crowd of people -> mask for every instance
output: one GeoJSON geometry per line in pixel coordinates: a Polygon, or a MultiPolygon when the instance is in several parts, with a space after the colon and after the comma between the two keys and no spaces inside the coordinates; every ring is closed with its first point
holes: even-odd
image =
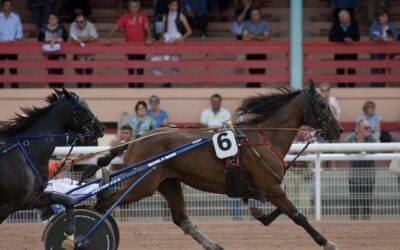
{"type": "MultiPolygon", "coordinates": [[[[141,2],[137,0],[125,1],[129,10],[120,16],[105,39],[105,44],[109,45],[114,34],[119,29],[123,29],[126,42],[141,42],[150,44],[156,41],[168,43],[174,43],[181,42],[193,35],[193,29],[199,30],[201,38],[208,38],[208,22],[210,13],[218,13],[223,17],[229,16],[229,8],[233,5],[235,16],[230,29],[237,40],[261,42],[268,41],[271,36],[271,26],[263,16],[260,1],[254,0],[236,0],[232,3],[228,0],[211,1],[207,0],[154,0],[154,15],[150,18],[141,9],[141,2]]],[[[74,41],[79,46],[84,47],[87,42],[97,41],[99,37],[95,24],[89,21],[92,13],[90,0],[81,1],[49,0],[28,0],[26,4],[32,13],[32,20],[36,25],[38,32],[38,40],[50,45],[43,46],[43,50],[54,51],[59,50],[62,43],[69,40],[74,41]],[[68,32],[61,20],[71,24],[68,32]]],[[[369,36],[370,40],[387,43],[398,39],[397,30],[395,24],[390,18],[388,11],[389,1],[383,1],[329,0],[333,10],[333,22],[328,41],[350,44],[360,40],[360,24],[370,26],[369,36]]],[[[2,0],[1,4],[2,10],[0,14],[0,27],[4,27],[0,33],[0,42],[11,42],[23,40],[23,26],[17,13],[12,12],[12,0],[2,0]]],[[[149,59],[155,61],[175,61],[180,60],[180,54],[172,55],[156,55],[149,59]]],[[[335,60],[357,60],[357,54],[335,54],[335,60]]],[[[247,54],[247,60],[267,60],[267,54],[247,54]]],[[[128,54],[128,60],[146,60],[146,54],[128,54]]],[[[339,68],[336,74],[356,74],[355,68],[339,68]]],[[[95,60],[94,55],[74,55],[73,60],[95,60]]],[[[249,68],[249,74],[266,74],[266,68],[249,68]]],[[[77,75],[93,75],[93,69],[75,69],[77,75]]],[[[129,75],[144,75],[144,68],[129,69],[129,75]]],[[[19,60],[16,54],[0,55],[0,60],[19,60]]],[[[64,60],[66,55],[53,54],[48,56],[48,60],[64,60]]],[[[48,74],[53,75],[63,74],[63,68],[48,69],[48,74]]],[[[370,56],[374,60],[382,60],[391,55],[383,54],[374,54],[370,56]]],[[[388,69],[380,68],[372,68],[371,74],[385,74],[388,69]]],[[[353,82],[338,83],[338,87],[355,87],[353,82]]],[[[246,87],[262,87],[259,82],[248,82],[246,87]]],[[[129,87],[144,87],[142,82],[131,82],[129,87]]],[[[78,87],[90,87],[91,83],[78,83],[78,87]]],[[[382,82],[370,83],[374,87],[385,86],[382,82]]],[[[162,75],[163,71],[159,69],[154,69],[153,74],[162,75]]],[[[51,83],[50,87],[61,87],[63,83],[51,83]]],[[[165,83],[163,87],[174,87],[173,83],[165,83]]],[[[10,74],[17,74],[17,69],[10,69],[10,74]]],[[[172,69],[172,74],[179,74],[179,69],[172,69]]],[[[18,84],[12,83],[11,87],[17,88],[18,84]]],[[[5,69],[0,69],[0,74],[4,73],[5,69]]]]}

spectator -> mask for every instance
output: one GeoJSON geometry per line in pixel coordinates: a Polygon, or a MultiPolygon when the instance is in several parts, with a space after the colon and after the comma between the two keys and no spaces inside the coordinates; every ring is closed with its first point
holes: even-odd
{"type": "Polygon", "coordinates": [[[339,120],[341,113],[341,109],[336,97],[330,95],[331,85],[328,83],[322,83],[320,86],[320,90],[321,94],[329,104],[331,109],[337,120],[339,120]]]}
{"type": "MultiPolygon", "coordinates": [[[[337,42],[344,43],[350,45],[356,41],[360,41],[360,35],[358,25],[356,21],[351,19],[349,12],[347,10],[343,10],[339,12],[339,22],[334,22],[330,31],[329,41],[333,42],[337,42]]],[[[357,60],[358,57],[357,54],[335,54],[335,60],[357,60]]],[[[337,69],[337,75],[341,75],[345,74],[345,69],[337,69]]],[[[352,75],[355,74],[355,69],[348,69],[348,74],[352,75]]],[[[338,86],[341,87],[345,87],[347,83],[339,83],[338,86]]],[[[355,87],[355,83],[348,83],[348,87],[355,87]]]]}
{"type": "MultiPolygon", "coordinates": [[[[378,14],[378,18],[372,24],[370,28],[369,35],[370,40],[384,43],[391,42],[398,39],[398,36],[395,24],[394,22],[389,22],[389,16],[387,12],[383,11],[378,14]]],[[[374,60],[383,60],[389,55],[381,54],[374,54],[370,56],[374,60]]],[[[380,68],[376,68],[371,70],[371,74],[385,74],[386,69],[380,68]]],[[[385,83],[372,83],[370,87],[384,87],[385,83]]]]}
{"type": "Polygon", "coordinates": [[[154,3],[154,15],[153,13],[154,21],[154,26],[155,36],[156,40],[159,40],[161,35],[162,29],[162,21],[163,17],[168,11],[168,0],[155,0],[154,3]]]}
{"type": "Polygon", "coordinates": [[[146,132],[153,129],[157,128],[157,125],[155,121],[150,117],[146,115],[147,106],[146,102],[142,101],[138,101],[135,107],[136,116],[131,117],[128,122],[128,123],[131,127],[134,135],[135,135],[135,139],[142,135],[146,132]]]}
{"type": "Polygon", "coordinates": [[[354,13],[358,6],[357,0],[330,0],[333,10],[334,23],[338,23],[338,14],[343,10],[345,10],[350,14],[351,18],[354,18],[354,13]]]}
{"type": "MultiPolygon", "coordinates": [[[[89,42],[98,41],[98,36],[97,31],[95,25],[89,21],[87,19],[83,14],[79,14],[74,22],[70,26],[70,39],[72,40],[80,46],[85,48],[85,43],[89,42]]],[[[77,55],[74,55],[73,59],[79,61],[92,61],[95,59],[95,55],[91,54],[81,54],[77,55]]],[[[75,69],[76,74],[81,75],[93,75],[93,69],[89,68],[84,69],[75,69]]],[[[91,83],[78,83],[78,88],[91,88],[91,83]]]]}
{"type": "Polygon", "coordinates": [[[51,0],[27,0],[27,6],[31,12],[33,21],[37,28],[38,31],[46,21],[46,19],[48,16],[53,10],[51,2],[51,0]]]}
{"type": "Polygon", "coordinates": [[[360,25],[365,27],[369,27],[374,20],[375,20],[379,13],[383,11],[387,11],[389,6],[388,4],[388,0],[360,0],[358,5],[358,9],[356,14],[357,16],[357,20],[360,25]]]}
{"type": "Polygon", "coordinates": [[[201,115],[200,122],[209,128],[219,127],[223,126],[225,122],[229,122],[231,118],[231,113],[226,109],[222,107],[221,108],[222,101],[222,97],[218,94],[213,94],[210,99],[211,103],[211,108],[207,108],[202,111],[201,115]]]}
{"type": "Polygon", "coordinates": [[[381,115],[375,113],[376,109],[376,104],[372,101],[366,101],[363,105],[363,113],[358,116],[357,121],[363,120],[367,120],[371,128],[371,132],[378,138],[380,138],[381,129],[382,117],[381,115]]]}
{"type": "MultiPolygon", "coordinates": [[[[127,125],[123,125],[120,130],[117,138],[110,142],[109,146],[113,147],[123,143],[128,142],[134,138],[132,127],[130,125],[126,124],[127,125]]],[[[110,171],[115,171],[121,169],[121,164],[115,165],[113,164],[111,167],[110,171]]],[[[122,163],[123,159],[123,156],[125,152],[124,150],[122,153],[116,156],[116,158],[120,160],[122,163]]]]}
{"type": "MultiPolygon", "coordinates": [[[[167,43],[175,43],[184,41],[188,37],[192,34],[191,28],[185,16],[179,10],[179,0],[168,0],[168,6],[169,10],[166,15],[163,16],[162,21],[162,25],[161,40],[167,43]]],[[[180,61],[180,55],[159,55],[152,58],[152,61],[180,61]]],[[[152,72],[157,75],[162,75],[164,70],[160,69],[156,69],[152,72]]],[[[172,69],[172,74],[176,76],[179,72],[179,69],[172,69]]],[[[172,87],[172,83],[167,83],[163,86],[168,87],[172,87]]]]}
{"type": "Polygon", "coordinates": [[[236,34],[236,40],[243,40],[243,23],[246,21],[251,19],[250,10],[252,6],[258,6],[258,1],[256,0],[236,0],[234,6],[235,4],[235,19],[233,23],[232,24],[231,29],[232,33],[236,34]]]}
{"type": "MultiPolygon", "coordinates": [[[[254,7],[250,9],[251,16],[251,20],[245,21],[243,29],[243,37],[244,41],[255,42],[263,42],[269,40],[271,30],[267,21],[261,19],[261,11],[259,7],[254,7]]],[[[247,54],[247,60],[266,60],[268,55],[263,54],[247,54]]],[[[249,71],[250,74],[265,74],[265,67],[263,68],[250,68],[249,71]]],[[[258,82],[251,82],[246,85],[248,87],[261,87],[261,84],[258,82]]]]}
{"type": "Polygon", "coordinates": [[[151,108],[147,110],[146,114],[154,120],[159,128],[163,126],[169,125],[168,124],[169,117],[168,114],[165,110],[159,108],[160,103],[160,99],[155,95],[154,95],[149,98],[149,103],[151,108]]]}
{"type": "MultiPolygon", "coordinates": [[[[58,17],[55,13],[51,13],[48,18],[48,23],[43,25],[39,33],[38,40],[46,43],[53,47],[57,44],[61,44],[63,41],[67,41],[68,37],[68,34],[64,26],[65,25],[60,24],[58,17]]],[[[49,54],[47,56],[48,60],[65,60],[66,55],[60,54],[49,54]]],[[[63,69],[61,68],[52,69],[48,69],[48,75],[63,75],[63,69]]],[[[50,83],[49,86],[53,88],[58,88],[63,87],[63,83],[50,83]]]]}
{"type": "MultiPolygon", "coordinates": [[[[0,14],[0,43],[8,43],[22,40],[23,36],[22,26],[20,18],[16,13],[12,12],[12,0],[2,0],[1,4],[2,10],[0,14]]],[[[18,54],[0,54],[0,61],[8,60],[13,61],[18,60],[18,54]]],[[[17,68],[13,68],[9,70],[11,75],[17,75],[17,68]]],[[[18,83],[12,83],[11,88],[18,88],[18,83]]],[[[0,75],[4,74],[5,70],[6,69],[0,68],[0,75]]],[[[0,88],[4,87],[4,83],[0,83],[0,88]]]]}
{"type": "MultiPolygon", "coordinates": [[[[290,177],[288,176],[287,192],[289,196],[299,209],[306,214],[312,214],[312,203],[313,191],[313,162],[307,162],[295,161],[290,168],[290,177]]],[[[314,131],[309,131],[306,129],[312,129],[311,127],[303,126],[300,128],[305,130],[298,130],[297,134],[293,142],[294,143],[317,143],[317,139],[314,131]]]]}
{"type": "MultiPolygon", "coordinates": [[[[140,10],[140,0],[129,0],[128,3],[129,8],[129,12],[122,15],[117,21],[115,25],[111,30],[105,42],[106,46],[110,44],[110,39],[117,29],[122,28],[124,29],[125,37],[126,42],[138,42],[152,44],[152,39],[151,30],[149,20],[146,14],[140,10]],[[147,38],[144,37],[147,33],[147,38]]],[[[128,55],[128,60],[145,60],[145,54],[132,54],[128,55]]],[[[143,83],[130,83],[128,87],[137,87],[142,88],[144,87],[143,83]]],[[[143,75],[144,71],[141,67],[136,70],[136,75],[143,75]]],[[[130,76],[135,74],[135,69],[129,69],[130,76]]]]}
{"type": "MultiPolygon", "coordinates": [[[[349,183],[350,203],[349,201],[350,209],[350,216],[351,220],[363,219],[364,220],[369,220],[371,209],[372,195],[374,190],[375,180],[375,161],[350,161],[349,183]]],[[[372,134],[370,125],[368,121],[361,119],[356,123],[356,132],[350,134],[344,141],[348,143],[370,143],[379,142],[378,138],[372,134]]]]}
{"type": "Polygon", "coordinates": [[[87,17],[89,18],[90,17],[92,13],[90,0],[62,0],[59,15],[65,14],[68,16],[66,20],[68,23],[73,22],[76,18],[77,15],[82,14],[87,17]]]}
{"type": "Polygon", "coordinates": [[[183,11],[186,16],[187,16],[190,26],[195,29],[199,29],[201,33],[201,38],[203,39],[207,38],[208,34],[207,31],[208,24],[208,20],[207,5],[206,0],[183,0],[183,11]]]}

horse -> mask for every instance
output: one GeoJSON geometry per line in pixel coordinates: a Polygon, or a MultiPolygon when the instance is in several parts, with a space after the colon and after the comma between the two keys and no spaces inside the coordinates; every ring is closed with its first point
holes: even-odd
{"type": "Polygon", "coordinates": [[[0,224],[12,213],[19,210],[36,208],[41,209],[48,205],[58,203],[62,204],[68,202],[65,196],[44,191],[48,181],[48,163],[60,138],[68,135],[72,135],[89,140],[95,139],[103,136],[105,127],[97,119],[83,99],[71,92],[64,90],[56,90],[46,98],[48,105],[41,108],[35,107],[22,109],[23,114],[17,115],[8,121],[0,123],[0,224]]]}
{"type": "MultiPolygon", "coordinates": [[[[235,125],[234,130],[238,131],[247,138],[240,148],[239,153],[241,171],[246,175],[251,187],[259,193],[258,200],[263,202],[268,201],[277,208],[272,213],[267,215],[259,208],[250,207],[251,214],[264,225],[268,227],[281,213],[285,214],[298,225],[304,228],[314,241],[326,250],[338,249],[334,243],[329,241],[313,228],[306,218],[290,201],[281,187],[285,172],[283,156],[287,154],[298,129],[304,124],[322,130],[327,140],[338,139],[343,130],[336,120],[329,106],[321,95],[316,90],[312,82],[302,90],[291,90],[285,87],[277,88],[270,94],[251,97],[244,100],[238,111],[249,112],[253,114],[249,120],[235,125]],[[268,128],[276,128],[284,131],[267,130],[268,128]]],[[[189,235],[206,249],[218,250],[224,248],[209,239],[191,223],[188,217],[185,206],[181,183],[206,192],[222,194],[227,194],[227,178],[225,172],[225,161],[217,158],[212,145],[210,143],[202,147],[191,151],[165,162],[157,169],[140,182],[136,189],[125,197],[121,205],[136,202],[159,191],[166,200],[172,215],[173,223],[189,235]]],[[[213,131],[180,131],[176,129],[163,129],[165,130],[151,132],[141,140],[130,144],[124,156],[124,165],[128,166],[200,138],[212,136],[213,131]]],[[[98,201],[94,208],[100,212],[104,212],[112,206],[115,202],[141,174],[126,181],[121,189],[105,199],[98,201]]]]}

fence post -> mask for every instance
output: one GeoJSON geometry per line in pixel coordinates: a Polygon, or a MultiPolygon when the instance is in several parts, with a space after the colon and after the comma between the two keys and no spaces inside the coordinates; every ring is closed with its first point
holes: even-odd
{"type": "Polygon", "coordinates": [[[301,89],[303,86],[303,25],[303,0],[291,0],[290,9],[290,29],[291,33],[290,38],[290,82],[291,88],[297,89],[301,89]]]}
{"type": "Polygon", "coordinates": [[[316,155],[315,166],[315,217],[317,221],[320,221],[321,219],[321,161],[320,154],[319,151],[316,155]]]}

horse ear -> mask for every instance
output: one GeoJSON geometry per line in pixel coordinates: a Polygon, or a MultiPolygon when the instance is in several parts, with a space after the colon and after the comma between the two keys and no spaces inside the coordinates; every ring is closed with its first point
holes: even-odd
{"type": "Polygon", "coordinates": [[[308,81],[308,90],[310,93],[310,94],[314,95],[316,92],[315,86],[313,81],[314,80],[310,79],[308,81]]]}
{"type": "Polygon", "coordinates": [[[54,89],[54,91],[58,97],[62,97],[63,96],[63,92],[57,89],[54,89]]]}
{"type": "Polygon", "coordinates": [[[64,88],[62,88],[62,93],[64,94],[67,99],[71,99],[71,94],[64,88]]]}

